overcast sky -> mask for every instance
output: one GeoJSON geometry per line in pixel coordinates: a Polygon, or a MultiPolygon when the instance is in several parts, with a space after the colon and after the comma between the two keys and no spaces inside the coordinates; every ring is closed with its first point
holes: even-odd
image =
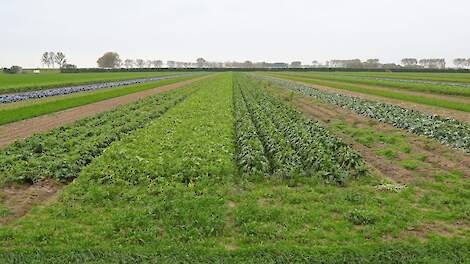
{"type": "Polygon", "coordinates": [[[300,60],[306,64],[314,60],[324,61],[329,59],[380,58],[382,62],[397,62],[404,57],[445,57],[449,61],[456,57],[470,57],[470,0],[295,0],[194,0],[87,0],[69,1],[61,0],[1,0],[0,5],[0,66],[19,65],[26,67],[40,66],[41,54],[45,51],[64,51],[69,62],[82,66],[96,66],[96,59],[106,51],[117,51],[122,59],[133,58],[193,61],[199,56],[211,61],[247,60],[272,62],[300,60]]]}

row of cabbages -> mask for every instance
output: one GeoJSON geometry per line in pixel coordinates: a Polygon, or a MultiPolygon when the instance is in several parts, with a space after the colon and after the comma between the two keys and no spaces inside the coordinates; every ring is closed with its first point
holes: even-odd
{"type": "Polygon", "coordinates": [[[278,98],[265,91],[261,82],[248,78],[244,75],[239,74],[234,77],[234,105],[236,124],[237,161],[241,173],[249,176],[262,175],[276,175],[285,178],[292,178],[300,176],[316,177],[328,183],[339,184],[344,184],[353,178],[363,175],[367,169],[361,157],[349,146],[337,138],[329,131],[320,126],[316,122],[304,117],[298,112],[284,103],[278,98]]]}
{"type": "Polygon", "coordinates": [[[144,83],[148,82],[180,77],[192,75],[193,74],[180,74],[176,75],[145,78],[118,81],[106,82],[92,84],[71,86],[66,87],[56,88],[26,92],[17,93],[0,95],[0,103],[8,103],[31,99],[43,98],[53,96],[64,95],[79,92],[96,90],[101,89],[108,88],[131,85],[144,83]]]}
{"type": "Polygon", "coordinates": [[[453,119],[413,110],[390,104],[382,103],[363,99],[358,97],[342,94],[335,94],[321,91],[310,86],[291,81],[269,77],[257,76],[257,78],[268,81],[285,88],[296,91],[327,103],[337,105],[343,108],[348,109],[358,114],[379,120],[379,121],[391,124],[396,127],[404,129],[416,134],[426,136],[435,139],[444,144],[470,152],[470,125],[466,123],[453,119]]]}

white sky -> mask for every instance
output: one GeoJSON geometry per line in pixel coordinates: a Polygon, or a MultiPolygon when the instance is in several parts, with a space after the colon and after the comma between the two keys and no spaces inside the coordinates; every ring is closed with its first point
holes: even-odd
{"type": "Polygon", "coordinates": [[[44,51],[62,51],[66,54],[68,61],[82,67],[96,65],[96,59],[106,51],[117,51],[122,59],[133,58],[192,61],[201,56],[210,61],[246,60],[259,61],[290,61],[299,60],[307,64],[314,60],[324,61],[329,59],[380,58],[382,62],[397,62],[404,57],[445,57],[449,61],[456,57],[470,57],[470,0],[280,0],[202,0],[198,1],[180,0],[69,0],[0,0],[0,66],[20,65],[24,67],[39,67],[41,55],[44,51]]]}

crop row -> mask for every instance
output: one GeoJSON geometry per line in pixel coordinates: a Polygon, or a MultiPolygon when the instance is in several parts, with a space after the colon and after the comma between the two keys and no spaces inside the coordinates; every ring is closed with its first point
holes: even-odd
{"type": "Polygon", "coordinates": [[[359,78],[377,80],[391,81],[409,83],[418,83],[435,85],[446,86],[450,86],[463,87],[470,88],[470,83],[464,83],[450,82],[436,81],[424,80],[404,79],[393,78],[383,77],[372,77],[354,76],[354,78],[359,78]]]}
{"type": "Polygon", "coordinates": [[[140,185],[148,187],[151,192],[156,192],[165,185],[169,183],[188,185],[198,185],[198,180],[214,180],[221,179],[226,176],[232,176],[234,169],[233,157],[234,147],[232,134],[233,126],[233,120],[231,106],[231,79],[226,73],[212,78],[206,79],[195,84],[198,89],[191,97],[169,111],[163,116],[145,128],[136,132],[107,149],[105,153],[84,170],[80,176],[96,180],[102,183],[127,182],[135,186],[140,185]]]}
{"type": "Polygon", "coordinates": [[[61,180],[67,180],[75,178],[81,170],[85,166],[102,153],[111,143],[119,140],[124,136],[135,130],[143,127],[148,123],[159,117],[169,109],[189,96],[195,88],[191,86],[173,91],[145,98],[135,103],[118,107],[110,111],[101,113],[93,117],[83,119],[72,124],[57,128],[46,134],[38,134],[23,140],[18,141],[0,151],[0,182],[35,182],[48,177],[52,177],[61,180]]]}
{"type": "Polygon", "coordinates": [[[98,90],[100,89],[118,87],[145,83],[155,81],[187,76],[191,75],[193,74],[180,74],[176,75],[155,77],[143,78],[128,80],[114,81],[83,85],[68,86],[66,87],[48,89],[17,93],[0,95],[0,103],[9,103],[31,99],[43,98],[48,97],[61,95],[65,95],[73,93],[81,92],[98,90]]]}
{"type": "Polygon", "coordinates": [[[311,120],[304,117],[298,112],[267,92],[263,87],[260,82],[243,75],[235,75],[234,84],[234,89],[237,147],[237,162],[243,174],[254,174],[277,175],[288,178],[298,175],[318,177],[327,182],[342,184],[352,178],[365,173],[365,166],[361,157],[349,146],[338,139],[334,135],[311,120]]]}
{"type": "Polygon", "coordinates": [[[361,115],[376,119],[382,122],[387,123],[399,128],[405,129],[413,133],[435,139],[444,144],[469,151],[470,149],[470,125],[466,123],[453,119],[439,116],[409,109],[394,105],[362,99],[358,97],[342,94],[335,94],[321,91],[312,87],[294,82],[275,78],[257,76],[257,78],[265,80],[290,90],[293,90],[327,103],[336,105],[361,115]]]}
{"type": "Polygon", "coordinates": [[[428,93],[463,96],[470,96],[470,90],[468,87],[451,85],[417,81],[412,82],[407,80],[399,81],[397,79],[387,78],[389,79],[381,78],[352,76],[333,74],[301,73],[282,73],[283,75],[287,75],[293,77],[306,78],[318,80],[340,82],[351,84],[362,84],[402,90],[424,92],[428,93]]]}

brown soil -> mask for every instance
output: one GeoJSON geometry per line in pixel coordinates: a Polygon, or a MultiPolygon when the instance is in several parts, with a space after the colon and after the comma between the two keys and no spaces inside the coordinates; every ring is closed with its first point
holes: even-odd
{"type": "Polygon", "coordinates": [[[45,132],[65,124],[74,122],[80,119],[95,115],[95,114],[109,110],[117,106],[134,102],[144,97],[164,92],[181,87],[188,84],[208,77],[206,76],[176,83],[155,88],[139,92],[98,102],[65,110],[58,112],[20,121],[0,126],[0,148],[12,143],[17,140],[30,136],[36,133],[45,132]]]}
{"type": "Polygon", "coordinates": [[[31,185],[18,185],[5,187],[0,189],[2,204],[5,208],[9,210],[9,214],[6,216],[0,219],[0,226],[8,223],[16,219],[21,217],[31,210],[34,206],[46,204],[54,200],[56,193],[65,185],[51,180],[47,180],[31,185]]]}
{"type": "MultiPolygon", "coordinates": [[[[295,82],[315,88],[322,91],[332,93],[345,94],[358,97],[369,100],[397,105],[401,107],[423,112],[430,113],[446,117],[448,117],[465,122],[470,123],[470,114],[466,112],[455,110],[438,107],[430,106],[394,99],[371,95],[350,91],[320,85],[312,84],[307,83],[299,81],[293,81],[295,82]]],[[[459,97],[453,97],[442,95],[429,95],[428,93],[424,93],[405,91],[399,90],[400,93],[417,95],[425,97],[440,98],[438,99],[452,100],[448,98],[451,97],[455,102],[465,100],[466,103],[470,103],[470,99],[463,99],[459,97]]],[[[362,85],[358,84],[354,84],[355,86],[367,88],[379,89],[386,90],[390,91],[390,89],[373,86],[362,85]]]]}
{"type": "MultiPolygon", "coordinates": [[[[372,169],[387,178],[393,179],[396,183],[406,184],[416,179],[415,172],[430,178],[439,170],[448,171],[458,170],[464,173],[464,177],[470,177],[470,157],[459,150],[452,149],[430,139],[424,138],[407,132],[387,124],[381,123],[353,113],[341,108],[331,105],[324,104],[307,97],[301,96],[296,96],[291,103],[304,113],[323,124],[327,124],[334,120],[340,120],[356,127],[361,128],[370,128],[388,135],[393,134],[405,134],[408,142],[411,146],[411,154],[403,153],[399,153],[395,159],[390,160],[377,154],[376,151],[383,149],[383,145],[377,144],[371,146],[367,146],[356,141],[350,136],[336,129],[333,131],[345,142],[352,145],[362,156],[372,169]],[[413,171],[408,170],[402,167],[397,161],[408,159],[413,154],[419,153],[425,157],[425,162],[428,166],[420,167],[413,171]]],[[[276,93],[282,93],[279,89],[276,93]]]]}

